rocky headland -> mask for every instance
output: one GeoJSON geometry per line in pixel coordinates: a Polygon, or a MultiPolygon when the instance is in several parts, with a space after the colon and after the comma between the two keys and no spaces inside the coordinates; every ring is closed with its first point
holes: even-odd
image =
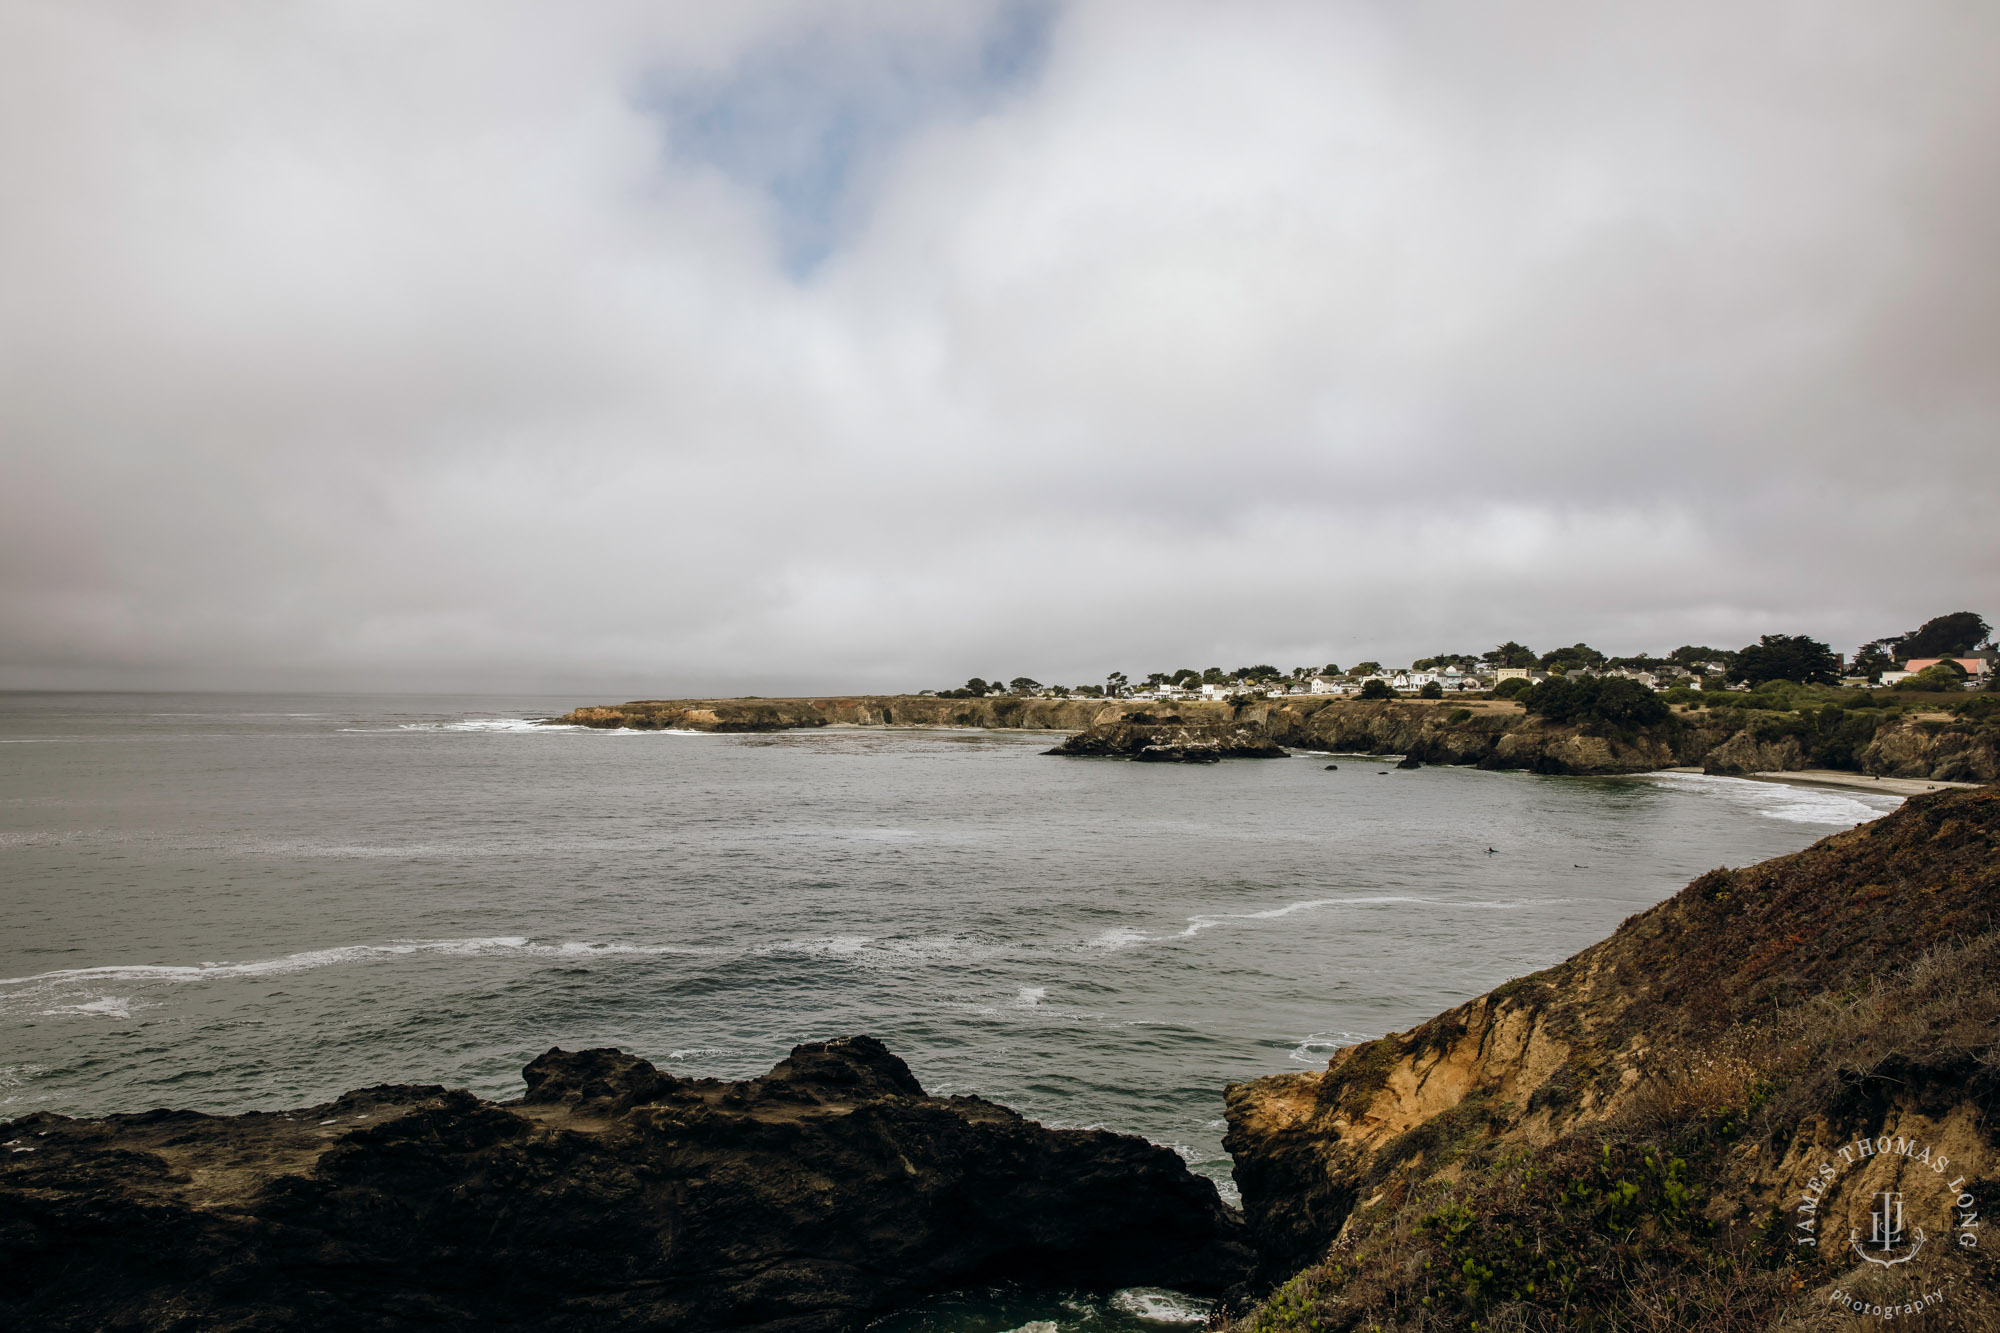
{"type": "Polygon", "coordinates": [[[39,1113],[0,1128],[0,1328],[48,1330],[576,1330],[757,1329],[771,1333],[859,1327],[871,1315],[942,1288],[1010,1279],[1107,1287],[1157,1283],[1211,1293],[1241,1281],[1252,1263],[1241,1222],[1173,1151],[1108,1131],[1049,1130],[979,1097],[929,1098],[903,1062],[869,1037],[800,1046],[766,1076],[741,1082],[676,1078],[617,1050],[550,1051],[525,1069],[526,1095],[500,1104],[436,1086],[374,1086],[301,1111],[223,1116],[164,1110],[85,1121],[39,1113]]]}
{"type": "Polygon", "coordinates": [[[1277,757],[1290,750],[1401,756],[1422,763],[1579,775],[1633,773],[1688,766],[1727,776],[1825,767],[1905,780],[2000,782],[2000,713],[1879,714],[1836,709],[1778,714],[1737,710],[1725,694],[1707,708],[1677,710],[1665,723],[1629,728],[1547,721],[1502,700],[1381,701],[1295,696],[1237,705],[1199,700],[1170,704],[1110,700],[1015,698],[952,699],[923,696],[857,696],[780,700],[667,700],[581,707],[550,722],[591,727],[722,732],[776,731],[834,726],[1035,730],[1073,733],[1051,753],[1081,757],[1203,762],[1224,758],[1277,757]]]}
{"type": "Polygon", "coordinates": [[[1228,1148],[1272,1292],[1239,1310],[1235,1329],[1808,1329],[1877,1327],[1886,1308],[1907,1328],[2000,1329],[2000,1274],[1982,1218],[2000,1186],[2000,791],[1989,788],[1916,797],[1894,814],[1747,870],[1715,870],[1562,965],[1515,981],[1411,1030],[1337,1052],[1324,1071],[1274,1075],[1227,1089],[1228,1148]],[[1897,1236],[1887,1245],[1870,1215],[1895,1195],[1897,1236]]]}
{"type": "Polygon", "coordinates": [[[614,729],[720,732],[763,732],[839,726],[1080,731],[1131,707],[1114,700],[1018,698],[1010,696],[955,698],[924,696],[831,696],[791,699],[643,700],[614,705],[584,706],[549,721],[555,724],[614,729]]]}

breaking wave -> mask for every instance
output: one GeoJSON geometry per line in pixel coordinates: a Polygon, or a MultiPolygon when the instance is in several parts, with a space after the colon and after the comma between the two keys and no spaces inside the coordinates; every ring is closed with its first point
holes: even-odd
{"type": "Polygon", "coordinates": [[[1722,800],[1766,818],[1790,823],[1813,824],[1846,828],[1876,819],[1900,806],[1902,798],[1885,794],[1859,793],[1716,775],[1666,772],[1647,775],[1648,780],[1667,788],[1722,800]]]}

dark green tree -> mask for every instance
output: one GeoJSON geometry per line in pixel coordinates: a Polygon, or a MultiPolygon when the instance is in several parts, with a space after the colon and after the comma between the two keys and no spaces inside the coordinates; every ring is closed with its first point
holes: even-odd
{"type": "Polygon", "coordinates": [[[1838,684],[1839,660],[1827,645],[1802,635],[1763,635],[1759,642],[1738,652],[1728,674],[1731,680],[1746,682],[1755,687],[1773,679],[1808,684],[1838,684]]]}
{"type": "Polygon", "coordinates": [[[1115,671],[1107,674],[1105,689],[1107,697],[1115,698],[1122,697],[1130,683],[1125,673],[1115,671]]]}
{"type": "Polygon", "coordinates": [[[1396,692],[1383,680],[1378,678],[1365,681],[1359,693],[1359,698],[1366,700],[1378,700],[1393,699],[1397,697],[1396,692]]]}
{"type": "Polygon", "coordinates": [[[1668,719],[1669,710],[1656,693],[1638,682],[1614,677],[1553,678],[1527,691],[1522,699],[1525,710],[1554,722],[1599,723],[1622,728],[1653,725],[1668,719]]]}
{"type": "Polygon", "coordinates": [[[1524,645],[1511,640],[1481,655],[1481,660],[1493,668],[1534,668],[1538,662],[1536,654],[1524,645]]]}
{"type": "Polygon", "coordinates": [[[1348,671],[1348,676],[1353,677],[1361,677],[1380,673],[1382,669],[1381,665],[1378,661],[1370,660],[1359,663],[1348,671]]]}
{"type": "Polygon", "coordinates": [[[1034,693],[1042,688],[1039,682],[1024,676],[1014,678],[1008,682],[1009,693],[1019,696],[1026,696],[1034,693]]]}
{"type": "Polygon", "coordinates": [[[1422,685],[1418,691],[1418,697],[1424,699],[1443,699],[1443,688],[1437,681],[1430,681],[1422,685]]]}
{"type": "Polygon", "coordinates": [[[1684,645],[1670,652],[1668,660],[1677,664],[1691,668],[1710,662],[1719,662],[1727,665],[1735,654],[1706,646],[1684,645]]]}
{"type": "Polygon", "coordinates": [[[1893,653],[1899,659],[1959,656],[1970,653],[1988,640],[1991,634],[1991,626],[1978,614],[1966,610],[1933,618],[1916,630],[1906,633],[1894,642],[1893,653]]]}
{"type": "Polygon", "coordinates": [[[1532,682],[1524,678],[1516,677],[1498,682],[1492,692],[1495,698],[1510,699],[1528,692],[1535,687],[1532,682]]]}
{"type": "Polygon", "coordinates": [[[1178,688],[1190,688],[1202,682],[1202,672],[1193,669],[1183,668],[1175,671],[1169,679],[1171,684],[1178,688]]]}
{"type": "Polygon", "coordinates": [[[1570,671],[1580,668],[1597,668],[1603,666],[1607,660],[1605,655],[1584,643],[1580,642],[1565,648],[1560,648],[1544,653],[1539,660],[1539,665],[1546,670],[1570,671]]]}

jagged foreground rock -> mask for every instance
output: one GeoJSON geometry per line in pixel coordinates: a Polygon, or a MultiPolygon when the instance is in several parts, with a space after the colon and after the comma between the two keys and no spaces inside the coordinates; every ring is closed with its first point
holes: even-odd
{"type": "Polygon", "coordinates": [[[1711,872],[1566,963],[1507,985],[1413,1030],[1338,1052],[1324,1072],[1275,1075],[1229,1088],[1227,1147],[1276,1292],[1241,1316],[1240,1328],[1389,1329],[1803,1329],[1880,1327],[1866,1307],[1898,1307],[1896,1328],[2000,1329],[2000,1281],[1984,1211],[2000,1204],[2000,920],[2000,791],[1990,788],[1916,798],[1888,817],[1747,870],[1711,872]],[[1886,1193],[1903,1228],[1893,1244],[1873,1246],[1886,1193]]]}
{"type": "Polygon", "coordinates": [[[1251,1263],[1240,1222],[1173,1152],[1126,1135],[1044,1128],[977,1097],[928,1098],[903,1062],[869,1037],[800,1046],[768,1075],[741,1083],[677,1079],[619,1051],[549,1052],[526,1068],[527,1097],[500,1105],[438,1087],[378,1086],[305,1111],[220,1117],[170,1110],[84,1121],[39,1114],[0,1128],[0,1327],[47,1330],[721,1329],[810,1330],[856,1327],[868,1314],[943,1286],[1014,1277],[1102,1286],[1163,1283],[1214,1291],[1241,1279],[1251,1263]]]}

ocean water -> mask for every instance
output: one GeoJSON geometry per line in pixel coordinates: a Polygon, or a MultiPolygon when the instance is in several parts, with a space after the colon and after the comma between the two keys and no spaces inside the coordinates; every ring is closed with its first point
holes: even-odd
{"type": "MultiPolygon", "coordinates": [[[[888,1041],[933,1093],[981,1093],[1051,1125],[1111,1127],[1173,1147],[1234,1197],[1221,1144],[1224,1082],[1320,1065],[1335,1047],[1401,1028],[1588,945],[1707,869],[1778,856],[1894,807],[1894,797],[1681,774],[1586,780],[1432,767],[1407,772],[1370,758],[1313,756],[1189,767],[1043,757],[1050,734],[841,730],[749,736],[606,732],[533,726],[577,698],[6,694],[0,707],[0,1119],[39,1109],[87,1115],[168,1105],[224,1112],[303,1105],[370,1082],[440,1082],[497,1097],[519,1095],[521,1065],[550,1046],[618,1045],[677,1073],[739,1078],[764,1071],[796,1042],[866,1031],[888,1041]]],[[[1156,1292],[1056,1299],[1005,1291],[955,1299],[899,1318],[896,1329],[1142,1328],[1198,1317],[1199,1309],[1156,1292]]]]}

